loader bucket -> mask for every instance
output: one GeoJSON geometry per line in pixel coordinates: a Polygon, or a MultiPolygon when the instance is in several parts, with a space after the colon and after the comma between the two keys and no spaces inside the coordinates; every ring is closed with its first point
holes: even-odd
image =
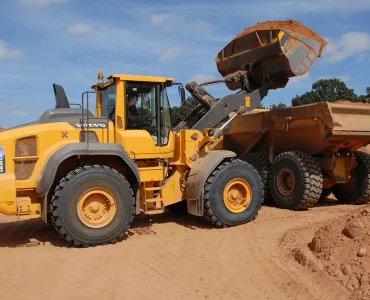
{"type": "MultiPolygon", "coordinates": [[[[248,70],[248,79],[256,88],[260,87],[263,83],[268,82],[269,89],[284,88],[290,77],[301,76],[306,74],[318,57],[320,57],[327,43],[320,35],[296,21],[288,20],[290,21],[270,21],[258,23],[251,27],[247,28],[233,39],[226,47],[219,52],[216,58],[217,68],[223,77],[241,70],[248,70]]],[[[241,89],[240,82],[227,83],[228,88],[232,90],[241,89]]]]}

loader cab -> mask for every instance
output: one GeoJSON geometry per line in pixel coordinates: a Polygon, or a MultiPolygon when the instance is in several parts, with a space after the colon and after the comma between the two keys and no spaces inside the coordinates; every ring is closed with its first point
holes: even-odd
{"type": "MultiPolygon", "coordinates": [[[[96,116],[107,118],[114,123],[115,133],[115,142],[122,144],[125,148],[127,153],[135,159],[166,158],[174,157],[175,140],[171,122],[169,101],[167,91],[173,84],[173,78],[129,75],[111,75],[106,82],[96,84],[92,87],[98,91],[96,102],[96,116]]],[[[185,94],[181,92],[182,98],[185,94]]]]}

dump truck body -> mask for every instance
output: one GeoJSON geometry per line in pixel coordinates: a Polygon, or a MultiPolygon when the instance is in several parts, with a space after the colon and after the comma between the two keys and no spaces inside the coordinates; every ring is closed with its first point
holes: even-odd
{"type": "Polygon", "coordinates": [[[325,151],[334,152],[338,152],[353,151],[370,143],[370,105],[351,105],[323,102],[321,103],[312,104],[291,108],[247,113],[236,117],[225,134],[240,151],[247,149],[253,142],[260,133],[264,134],[263,139],[251,151],[261,152],[268,151],[272,144],[275,152],[279,153],[293,149],[313,154],[325,153],[325,151]]]}

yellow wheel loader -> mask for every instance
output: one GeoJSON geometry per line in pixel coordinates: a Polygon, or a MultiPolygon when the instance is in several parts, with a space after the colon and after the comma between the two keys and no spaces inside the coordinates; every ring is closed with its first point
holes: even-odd
{"type": "Polygon", "coordinates": [[[218,56],[217,61],[224,77],[217,81],[199,84],[191,81],[185,87],[200,103],[177,128],[172,128],[167,89],[177,85],[183,102],[186,90],[171,78],[146,76],[113,74],[105,80],[103,74],[98,74],[99,81],[92,86],[92,91],[82,93],[81,107],[72,109],[62,86],[53,84],[57,106],[44,112],[37,121],[0,132],[0,213],[27,218],[41,217],[44,221],[52,223],[61,236],[74,246],[81,247],[113,243],[121,239],[129,228],[134,216],[142,212],[149,214],[160,213],[173,204],[185,201],[188,213],[199,216],[218,227],[233,226],[249,222],[255,218],[261,206],[264,192],[261,176],[251,164],[237,158],[236,151],[225,150],[227,141],[223,141],[223,136],[237,116],[257,108],[270,89],[284,86],[290,77],[303,75],[321,53],[322,45],[288,30],[274,27],[235,40],[218,56]],[[232,89],[241,90],[217,100],[204,90],[202,85],[223,82],[232,89]],[[89,105],[91,97],[95,97],[95,114],[91,112],[89,105]],[[302,72],[301,63],[310,62],[302,72]]]}
{"type": "MultiPolygon", "coordinates": [[[[128,229],[135,215],[142,211],[146,213],[161,213],[166,206],[186,200],[188,213],[203,217],[216,226],[231,226],[245,223],[255,218],[261,206],[263,194],[262,181],[257,171],[250,164],[234,158],[236,154],[230,151],[211,150],[207,147],[213,139],[197,129],[183,129],[175,133],[172,128],[167,90],[174,83],[172,78],[125,75],[112,75],[104,82],[94,84],[96,99],[95,116],[88,106],[90,92],[83,93],[82,108],[71,108],[63,88],[55,83],[56,108],[45,111],[36,122],[5,130],[0,136],[2,170],[0,176],[1,195],[0,213],[27,218],[41,216],[45,222],[51,222],[62,237],[75,246],[86,246],[113,243],[122,238],[128,229]]],[[[180,85],[181,96],[186,95],[180,85]]]]}

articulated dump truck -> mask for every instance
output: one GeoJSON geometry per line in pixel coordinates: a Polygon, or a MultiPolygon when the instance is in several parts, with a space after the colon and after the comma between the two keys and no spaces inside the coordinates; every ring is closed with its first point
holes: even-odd
{"type": "MultiPolygon", "coordinates": [[[[343,117],[350,114],[340,113],[334,105],[322,104],[319,116],[308,108],[296,121],[294,110],[283,113],[277,120],[273,119],[274,113],[264,112],[259,115],[252,114],[270,89],[283,88],[292,77],[304,75],[322,53],[326,43],[319,35],[296,21],[261,22],[237,36],[216,56],[216,65],[223,78],[210,82],[188,82],[186,88],[200,104],[177,126],[172,128],[167,89],[177,85],[182,102],[185,98],[185,89],[172,78],[121,74],[113,74],[105,78],[103,73],[98,73],[98,81],[91,86],[92,90],[82,93],[81,108],[72,108],[62,86],[53,83],[56,106],[42,113],[37,121],[0,131],[0,213],[17,216],[22,219],[37,218],[52,224],[61,237],[73,246],[84,247],[113,243],[123,238],[135,216],[141,213],[157,214],[184,202],[189,214],[202,217],[214,226],[223,227],[240,225],[255,220],[262,203],[269,197],[269,190],[280,207],[299,208],[311,206],[322,193],[323,187],[349,195],[344,201],[352,201],[354,192],[358,190],[363,194],[354,202],[366,202],[365,192],[368,188],[363,179],[368,177],[368,157],[354,152],[355,148],[368,143],[366,128],[352,123],[343,124],[343,117]],[[202,87],[213,83],[223,83],[235,92],[217,100],[202,87]],[[310,131],[311,140],[316,147],[309,147],[298,139],[291,144],[290,130],[300,126],[310,131]],[[89,97],[95,97],[94,114],[89,107],[89,97]],[[338,135],[339,123],[345,129],[338,135]],[[279,134],[274,135],[275,128],[279,128],[279,134]]],[[[361,116],[366,115],[365,108],[361,116]]]]}
{"type": "Polygon", "coordinates": [[[370,105],[356,105],[324,102],[279,110],[250,112],[237,116],[224,133],[225,144],[227,149],[232,149],[258,169],[263,179],[265,192],[265,201],[273,203],[282,208],[296,209],[312,207],[320,200],[332,193],[340,203],[363,204],[370,202],[370,155],[356,150],[370,143],[370,105]]]}

